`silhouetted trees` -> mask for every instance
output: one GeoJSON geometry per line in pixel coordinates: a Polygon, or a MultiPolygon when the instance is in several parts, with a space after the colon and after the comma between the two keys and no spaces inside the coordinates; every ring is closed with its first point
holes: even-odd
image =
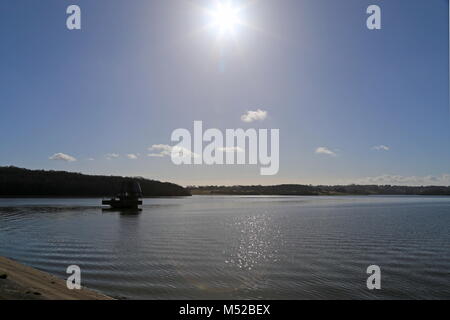
{"type": "MultiPolygon", "coordinates": [[[[97,176],[59,171],[30,170],[13,167],[0,167],[0,196],[6,197],[35,196],[53,196],[57,197],[61,196],[78,197],[96,197],[111,196],[119,193],[123,181],[128,178],[115,176],[97,176]]],[[[190,196],[189,190],[175,184],[150,180],[139,177],[134,179],[140,183],[144,197],[161,196],[190,196]]]]}
{"type": "MultiPolygon", "coordinates": [[[[134,179],[140,183],[144,197],[161,196],[189,196],[193,194],[228,195],[358,195],[450,195],[450,187],[438,186],[415,186],[367,185],[327,186],[295,185],[255,186],[209,186],[184,188],[175,184],[156,181],[138,177],[134,179]]],[[[124,180],[130,178],[115,176],[98,176],[58,171],[31,170],[14,167],[0,167],[0,196],[7,197],[47,196],[52,197],[97,197],[112,196],[120,192],[121,186],[124,180]]]]}

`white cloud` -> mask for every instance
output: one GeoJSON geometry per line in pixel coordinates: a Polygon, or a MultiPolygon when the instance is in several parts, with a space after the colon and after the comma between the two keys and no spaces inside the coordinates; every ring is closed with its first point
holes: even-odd
{"type": "Polygon", "coordinates": [[[52,156],[48,158],[51,160],[59,161],[72,162],[77,161],[77,159],[72,156],[62,153],[57,153],[52,156]]]}
{"type": "Polygon", "coordinates": [[[256,121],[262,121],[266,119],[269,112],[259,109],[255,111],[249,111],[245,114],[241,116],[241,120],[244,122],[249,123],[256,121]]]}
{"type": "Polygon", "coordinates": [[[372,147],[373,150],[382,151],[389,151],[390,149],[391,148],[385,145],[380,145],[372,147]]]}
{"type": "Polygon", "coordinates": [[[220,147],[222,148],[217,148],[216,150],[221,152],[228,153],[241,153],[245,151],[242,148],[238,147],[220,147]]]}
{"type": "Polygon", "coordinates": [[[149,151],[154,151],[154,152],[147,155],[150,157],[160,157],[169,156],[171,155],[172,147],[168,145],[160,144],[156,144],[149,148],[149,151]]]}
{"type": "Polygon", "coordinates": [[[337,154],[329,149],[325,147],[318,147],[315,151],[316,154],[322,154],[332,156],[334,157],[338,155],[337,154]]]}
{"type": "Polygon", "coordinates": [[[169,145],[159,144],[158,145],[154,145],[148,149],[150,150],[148,151],[153,151],[154,152],[148,154],[149,157],[159,157],[161,158],[167,156],[171,156],[173,151],[174,152],[179,153],[180,157],[192,157],[196,158],[200,156],[196,154],[185,148],[177,146],[173,147],[169,145]]]}
{"type": "Polygon", "coordinates": [[[96,159],[92,158],[88,158],[85,160],[90,161],[94,161],[96,159]]]}
{"type": "Polygon", "coordinates": [[[199,156],[199,155],[183,147],[176,146],[172,148],[172,152],[176,153],[177,155],[177,157],[184,158],[198,158],[199,156]]]}
{"type": "Polygon", "coordinates": [[[109,160],[116,159],[120,157],[120,155],[115,153],[108,153],[110,154],[106,154],[106,158],[109,160]]]}
{"type": "Polygon", "coordinates": [[[159,154],[157,153],[150,153],[149,152],[148,157],[157,157],[162,158],[166,156],[160,153],[159,154]]]}
{"type": "Polygon", "coordinates": [[[442,174],[438,176],[431,176],[433,175],[425,176],[411,176],[391,175],[385,174],[379,176],[371,177],[367,177],[358,180],[354,182],[358,184],[379,185],[397,185],[420,186],[431,186],[429,185],[438,186],[450,186],[450,174],[442,174]]]}
{"type": "Polygon", "coordinates": [[[128,159],[134,160],[138,159],[138,155],[136,154],[128,154],[126,155],[128,159]]]}

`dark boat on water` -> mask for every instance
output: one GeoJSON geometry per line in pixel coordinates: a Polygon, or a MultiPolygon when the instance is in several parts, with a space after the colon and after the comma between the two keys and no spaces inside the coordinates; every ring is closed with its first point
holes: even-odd
{"type": "Polygon", "coordinates": [[[142,206],[142,192],[140,184],[134,180],[127,180],[122,183],[121,192],[114,197],[110,199],[104,200],[102,201],[102,205],[107,205],[114,209],[138,209],[141,204],[142,206]]]}

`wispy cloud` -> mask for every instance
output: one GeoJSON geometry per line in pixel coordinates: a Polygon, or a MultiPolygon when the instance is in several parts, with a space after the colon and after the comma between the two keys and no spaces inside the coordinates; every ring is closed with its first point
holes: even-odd
{"type": "Polygon", "coordinates": [[[78,160],[74,157],[67,154],[61,153],[57,153],[48,158],[51,160],[59,161],[72,162],[76,161],[78,160]]]}
{"type": "Polygon", "coordinates": [[[151,146],[148,150],[154,152],[147,155],[150,157],[162,157],[169,156],[171,155],[172,147],[172,146],[161,144],[156,144],[151,146]]]}
{"type": "Polygon", "coordinates": [[[380,176],[368,177],[356,180],[354,183],[360,184],[377,185],[398,185],[421,186],[450,186],[450,174],[443,174],[436,176],[428,175],[430,176],[409,176],[393,175],[385,174],[380,176]]]}
{"type": "Polygon", "coordinates": [[[128,154],[126,155],[128,159],[134,160],[138,159],[138,155],[136,154],[128,154]]]}
{"type": "Polygon", "coordinates": [[[161,158],[165,157],[165,155],[160,153],[149,153],[148,156],[149,157],[161,158]]]}
{"type": "Polygon", "coordinates": [[[115,153],[108,153],[110,154],[106,154],[106,158],[109,160],[116,159],[120,157],[120,155],[115,153]]]}
{"type": "Polygon", "coordinates": [[[249,123],[256,121],[262,121],[266,119],[268,115],[268,112],[260,109],[259,109],[255,111],[249,111],[245,114],[241,116],[241,120],[244,122],[249,123]]]}
{"type": "Polygon", "coordinates": [[[149,157],[157,157],[161,158],[166,156],[170,157],[171,156],[173,152],[179,154],[179,157],[192,157],[196,158],[200,156],[196,154],[185,148],[177,146],[171,147],[173,146],[162,144],[157,144],[149,148],[149,151],[153,151],[154,152],[148,154],[149,157]]]}
{"type": "Polygon", "coordinates": [[[391,148],[385,145],[380,145],[372,147],[373,150],[380,151],[389,151],[390,149],[391,148]]]}
{"type": "Polygon", "coordinates": [[[337,154],[331,150],[326,147],[318,147],[315,151],[316,154],[320,154],[332,156],[334,157],[338,155],[337,154]]]}

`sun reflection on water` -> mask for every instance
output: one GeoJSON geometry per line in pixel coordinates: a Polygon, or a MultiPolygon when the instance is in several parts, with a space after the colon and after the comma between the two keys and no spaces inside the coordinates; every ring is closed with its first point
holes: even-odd
{"type": "Polygon", "coordinates": [[[281,243],[281,232],[274,222],[271,216],[264,214],[245,216],[235,218],[233,222],[235,229],[240,233],[236,244],[229,253],[225,252],[228,257],[224,262],[231,266],[235,266],[243,270],[251,271],[259,265],[266,263],[276,263],[278,260],[278,254],[281,243]]]}

